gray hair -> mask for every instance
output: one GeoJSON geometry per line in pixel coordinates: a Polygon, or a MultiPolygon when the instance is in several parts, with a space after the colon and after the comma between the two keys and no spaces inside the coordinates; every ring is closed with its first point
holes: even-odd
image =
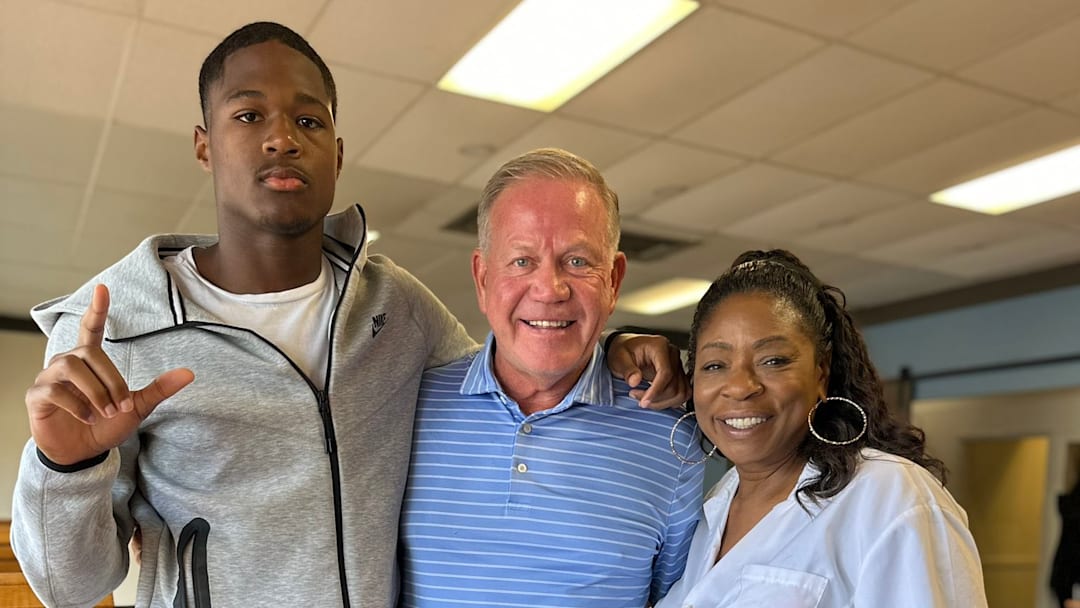
{"type": "Polygon", "coordinates": [[[483,190],[478,208],[478,238],[480,250],[486,252],[490,241],[490,215],[493,204],[502,193],[515,182],[532,177],[538,177],[579,182],[592,186],[606,205],[608,213],[607,245],[613,255],[617,249],[620,237],[620,224],[618,196],[608,185],[596,167],[587,160],[562,149],[554,148],[541,148],[530,151],[512,159],[501,166],[488,181],[483,190]]]}

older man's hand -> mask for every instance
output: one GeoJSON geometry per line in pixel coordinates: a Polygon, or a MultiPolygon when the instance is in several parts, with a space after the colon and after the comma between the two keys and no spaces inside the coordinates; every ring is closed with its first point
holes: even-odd
{"type": "Polygon", "coordinates": [[[690,396],[690,387],[684,371],[679,349],[662,336],[622,333],[612,337],[607,355],[609,367],[614,375],[622,378],[634,389],[629,392],[631,397],[638,400],[641,406],[653,409],[664,409],[683,406],[690,396]],[[648,388],[633,388],[642,385],[646,380],[652,383],[648,388]]]}

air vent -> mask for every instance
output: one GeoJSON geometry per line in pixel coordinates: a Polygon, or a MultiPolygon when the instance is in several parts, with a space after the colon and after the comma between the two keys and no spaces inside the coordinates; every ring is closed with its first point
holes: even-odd
{"type": "Polygon", "coordinates": [[[477,234],[478,227],[477,220],[477,211],[478,207],[474,206],[464,213],[443,227],[444,230],[466,234],[475,238],[477,234]]]}
{"type": "Polygon", "coordinates": [[[692,242],[665,238],[623,230],[621,234],[620,248],[630,260],[639,261],[655,261],[660,260],[696,244],[692,242]]]}
{"type": "MultiPolygon", "coordinates": [[[[677,240],[623,230],[621,235],[620,248],[631,261],[657,261],[698,243],[694,242],[677,240]]],[[[477,230],[477,208],[473,207],[443,227],[444,230],[466,234],[475,237],[477,230]]]]}

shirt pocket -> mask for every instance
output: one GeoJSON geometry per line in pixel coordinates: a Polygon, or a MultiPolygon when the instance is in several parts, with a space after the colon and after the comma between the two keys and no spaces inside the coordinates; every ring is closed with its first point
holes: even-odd
{"type": "Polygon", "coordinates": [[[789,608],[814,608],[818,606],[828,582],[827,578],[814,574],[782,568],[750,564],[743,567],[737,583],[738,594],[732,606],[744,607],[771,606],[789,608]]]}

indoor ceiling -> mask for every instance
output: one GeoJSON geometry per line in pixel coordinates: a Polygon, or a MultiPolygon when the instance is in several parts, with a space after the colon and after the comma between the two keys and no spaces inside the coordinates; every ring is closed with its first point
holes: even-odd
{"type": "MultiPolygon", "coordinates": [[[[624,291],[675,276],[713,278],[743,249],[779,246],[795,251],[826,279],[844,288],[854,309],[878,307],[1069,266],[1080,262],[1080,196],[1068,197],[995,218],[927,203],[928,193],[1080,140],[1080,3],[1075,0],[713,0],[551,115],[437,91],[434,83],[515,4],[505,0],[195,0],[0,0],[0,100],[7,117],[0,125],[0,194],[5,210],[0,227],[0,315],[22,319],[36,302],[68,292],[155,232],[215,232],[211,182],[192,157],[192,129],[200,119],[196,82],[201,60],[225,34],[252,20],[278,20],[303,33],[331,66],[340,92],[338,133],[345,139],[346,164],[338,185],[335,209],[359,201],[381,236],[371,250],[388,255],[420,277],[481,338],[487,326],[477,310],[468,265],[474,237],[442,228],[472,210],[484,181],[503,160],[537,146],[562,146],[597,163],[621,196],[625,231],[694,243],[664,258],[631,261],[624,291]]],[[[657,318],[616,312],[611,324],[685,329],[692,311],[685,309],[657,318]]]]}

